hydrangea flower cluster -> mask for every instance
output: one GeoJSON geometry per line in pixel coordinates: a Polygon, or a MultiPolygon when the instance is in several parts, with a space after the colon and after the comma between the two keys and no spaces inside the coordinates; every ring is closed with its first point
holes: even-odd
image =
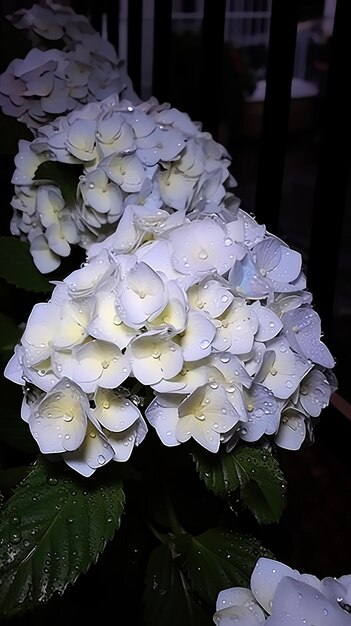
{"type": "Polygon", "coordinates": [[[60,454],[67,463],[86,476],[111,459],[124,462],[146,435],[148,421],[166,446],[176,446],[192,438],[214,454],[222,444],[230,451],[240,438],[249,443],[271,435],[278,446],[293,450],[300,447],[321,409],[328,404],[335,383],[330,370],[334,364],[332,355],[322,341],[319,315],[313,310],[301,266],[301,256],[268,232],[249,215],[237,208],[220,215],[199,215],[193,220],[184,207],[171,214],[153,203],[143,205],[131,204],[113,233],[103,242],[92,245],[85,265],[57,284],[49,302],[35,305],[19,345],[5,371],[5,376],[26,387],[22,414],[43,453],[60,454]]]}
{"type": "Polygon", "coordinates": [[[101,241],[114,232],[119,219],[123,218],[124,230],[131,229],[130,237],[125,233],[121,251],[128,252],[135,246],[134,231],[138,229],[136,220],[150,214],[152,220],[155,211],[161,210],[170,214],[177,211],[197,214],[221,213],[238,201],[233,194],[228,195],[227,190],[237,184],[227,169],[231,161],[224,147],[217,143],[185,114],[167,104],[160,105],[155,98],[136,104],[124,99],[120,100],[117,94],[101,101],[88,104],[84,107],[41,127],[33,142],[21,141],[15,161],[16,167],[12,180],[15,186],[15,195],[12,201],[14,216],[11,223],[11,233],[28,239],[34,261],[41,273],[51,272],[59,266],[62,257],[69,255],[71,244],[77,244],[88,249],[94,241],[101,241]],[[64,165],[66,175],[73,171],[73,191],[68,199],[58,183],[45,179],[36,179],[38,166],[49,161],[64,165]],[[81,166],[79,173],[69,166],[81,166]]]}
{"type": "Polygon", "coordinates": [[[119,61],[113,46],[92,29],[86,17],[75,14],[73,11],[50,3],[47,8],[35,5],[29,10],[22,10],[11,16],[11,21],[19,28],[28,28],[30,33],[36,33],[52,42],[63,39],[64,49],[43,49],[33,48],[24,59],[14,59],[0,77],[0,103],[3,113],[17,118],[35,133],[43,125],[62,115],[81,107],[88,102],[102,99],[115,93],[131,99],[137,103],[139,99],[133,90],[131,81],[125,70],[123,62],[119,61]]]}
{"type": "Polygon", "coordinates": [[[51,0],[45,0],[45,6],[35,4],[29,9],[22,8],[6,17],[17,28],[24,31],[29,40],[32,42],[33,46],[45,50],[55,42],[61,46],[64,50],[73,50],[78,42],[82,42],[85,35],[96,35],[96,31],[93,28],[89,20],[85,15],[77,14],[71,7],[62,5],[51,0]]]}
{"type": "Polygon", "coordinates": [[[351,626],[351,575],[344,575],[339,578],[327,577],[321,580],[310,574],[301,574],[281,562],[261,557],[257,562],[251,577],[250,589],[236,587],[225,589],[218,594],[215,614],[213,620],[217,626],[231,626],[236,623],[242,626],[294,626],[298,624],[322,626],[351,626]]]}

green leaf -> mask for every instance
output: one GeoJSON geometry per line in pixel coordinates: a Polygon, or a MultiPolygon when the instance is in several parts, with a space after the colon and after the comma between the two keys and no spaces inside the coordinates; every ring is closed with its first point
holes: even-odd
{"type": "Polygon", "coordinates": [[[74,205],[76,201],[76,194],[79,177],[83,170],[81,166],[51,161],[45,161],[38,166],[34,176],[34,180],[57,185],[60,189],[66,204],[70,205],[74,205]]]}
{"type": "Polygon", "coordinates": [[[0,350],[3,352],[7,352],[12,351],[14,347],[18,342],[23,332],[15,322],[11,318],[4,314],[0,312],[0,350]]]}
{"type": "Polygon", "coordinates": [[[51,291],[53,287],[43,275],[39,271],[35,266],[29,250],[29,246],[24,242],[14,237],[0,237],[0,276],[8,282],[28,291],[47,293],[51,291]]]}
{"type": "Polygon", "coordinates": [[[25,476],[29,471],[28,465],[20,465],[22,466],[13,467],[5,469],[0,469],[0,489],[3,494],[7,499],[11,495],[13,490],[16,486],[25,476]]]}
{"type": "Polygon", "coordinates": [[[257,559],[262,556],[272,556],[270,552],[263,548],[257,540],[250,536],[234,532],[221,528],[213,528],[195,537],[185,532],[175,537],[175,548],[178,554],[182,566],[185,570],[193,589],[203,601],[215,607],[215,601],[220,590],[234,586],[240,586],[249,587],[250,576],[257,559]]]}
{"type": "Polygon", "coordinates": [[[189,588],[189,583],[173,558],[170,549],[166,544],[158,547],[151,553],[147,567],[144,597],[146,624],[152,626],[209,626],[213,625],[212,619],[202,607],[193,598],[189,588]]]}
{"type": "Polygon", "coordinates": [[[119,525],[124,503],[124,495],[119,479],[106,478],[106,471],[100,469],[100,475],[88,479],[72,478],[70,470],[64,470],[61,463],[48,465],[41,458],[32,468],[28,475],[17,488],[0,513],[0,563],[2,578],[0,589],[0,614],[8,617],[47,601],[56,593],[62,594],[69,583],[74,583],[79,575],[87,571],[91,563],[95,562],[108,541],[112,539],[119,525]]]}
{"type": "Polygon", "coordinates": [[[269,523],[278,522],[286,505],[286,484],[283,474],[277,461],[270,452],[259,447],[242,445],[229,454],[224,449],[215,455],[199,449],[192,456],[196,463],[197,470],[208,488],[218,495],[225,495],[240,488],[240,498],[253,514],[259,523],[269,523]]]}

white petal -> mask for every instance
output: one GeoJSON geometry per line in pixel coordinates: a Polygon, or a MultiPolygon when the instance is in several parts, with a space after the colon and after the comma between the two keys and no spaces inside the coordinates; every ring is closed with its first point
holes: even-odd
{"type": "Polygon", "coordinates": [[[296,251],[284,246],[281,246],[281,258],[278,264],[275,268],[268,272],[267,276],[272,280],[284,283],[290,283],[295,280],[299,276],[301,269],[302,261],[301,254],[296,251]]]}
{"type": "Polygon", "coordinates": [[[17,346],[15,350],[15,354],[11,358],[7,364],[4,371],[4,376],[9,380],[20,385],[24,385],[25,381],[23,377],[23,368],[20,361],[22,351],[22,347],[17,346]]]}
{"type": "Polygon", "coordinates": [[[229,273],[228,280],[232,288],[237,295],[252,299],[258,299],[267,297],[272,290],[272,286],[270,282],[260,274],[258,267],[255,264],[251,254],[247,253],[243,259],[236,260],[232,268],[229,273]]]}
{"type": "Polygon", "coordinates": [[[47,240],[44,235],[40,235],[31,240],[30,251],[32,256],[35,264],[39,271],[44,274],[49,273],[53,271],[58,268],[61,262],[60,257],[53,252],[49,247],[47,240]]]}
{"type": "Polygon", "coordinates": [[[278,561],[262,557],[258,559],[258,560],[252,573],[250,585],[255,598],[267,613],[271,614],[272,601],[278,585],[282,578],[286,576],[299,576],[298,572],[293,570],[288,566],[278,561]]]}
{"type": "Polygon", "coordinates": [[[104,431],[109,443],[113,449],[114,452],[113,461],[124,462],[128,461],[132,453],[135,443],[135,429],[133,425],[129,428],[121,432],[112,432],[107,429],[104,431]]]}
{"type": "Polygon", "coordinates": [[[238,357],[226,351],[218,353],[214,353],[211,358],[211,362],[223,375],[225,379],[229,384],[234,383],[240,384],[246,387],[250,387],[252,383],[251,377],[238,357]]]}
{"type": "Polygon", "coordinates": [[[85,476],[89,476],[97,469],[107,464],[113,457],[113,450],[103,433],[89,420],[87,426],[87,433],[81,446],[76,450],[72,452],[68,452],[63,455],[63,459],[67,464],[78,472],[85,476]]]}
{"type": "Polygon", "coordinates": [[[233,624],[237,624],[240,626],[260,626],[264,624],[264,615],[260,608],[254,609],[257,617],[251,609],[244,606],[232,606],[218,611],[214,614],[213,619],[214,623],[218,626],[233,626],[233,624]],[[261,620],[263,615],[263,621],[261,620]]]}
{"type": "Polygon", "coordinates": [[[175,435],[176,426],[179,420],[178,411],[179,400],[175,398],[170,399],[169,402],[165,401],[162,396],[158,396],[151,402],[145,411],[145,415],[150,424],[155,428],[160,439],[167,446],[176,446],[180,443],[175,435]]]}
{"type": "Polygon", "coordinates": [[[329,402],[331,394],[333,390],[327,379],[323,373],[315,368],[313,368],[301,382],[300,389],[299,401],[301,405],[310,416],[317,417],[320,415],[322,409],[326,407],[329,402]]]}
{"type": "Polygon", "coordinates": [[[304,417],[293,410],[288,409],[282,413],[282,419],[277,433],[275,436],[275,442],[282,448],[290,450],[299,450],[306,436],[306,426],[304,417]]]}
{"type": "Polygon", "coordinates": [[[67,379],[62,379],[38,404],[33,406],[28,422],[30,429],[40,448],[43,453],[56,453],[68,450],[76,450],[81,444],[85,436],[87,424],[88,401],[82,389],[67,379]]]}
{"type": "Polygon", "coordinates": [[[259,322],[258,330],[255,335],[255,340],[260,342],[264,342],[273,338],[279,333],[283,326],[282,322],[276,314],[272,310],[265,306],[262,306],[259,301],[257,301],[250,306],[254,310],[259,322]]]}
{"type": "Polygon", "coordinates": [[[95,156],[96,152],[95,148],[96,140],[95,134],[96,128],[96,124],[95,120],[81,119],[76,119],[71,125],[68,132],[66,145],[68,150],[79,159],[85,161],[91,161],[95,156]]]}
{"type": "Polygon", "coordinates": [[[255,599],[252,593],[249,589],[241,587],[234,587],[226,589],[219,592],[216,602],[216,610],[218,611],[229,606],[243,605],[244,606],[247,602],[251,604],[255,602],[255,599]]]}
{"type": "Polygon", "coordinates": [[[189,311],[186,324],[185,330],[182,335],[181,342],[181,346],[183,350],[184,360],[189,361],[195,361],[203,358],[209,355],[212,349],[211,343],[216,333],[216,329],[212,322],[202,313],[194,311],[189,311]]]}
{"type": "Polygon", "coordinates": [[[129,193],[133,193],[140,190],[146,177],[146,172],[143,165],[136,155],[122,156],[115,155],[107,158],[106,162],[102,163],[101,165],[111,180],[121,187],[122,190],[129,193]]]}
{"type": "Polygon", "coordinates": [[[331,368],[336,364],[328,348],[320,341],[321,333],[321,322],[318,315],[308,304],[297,309],[285,313],[282,319],[284,326],[284,331],[292,348],[305,357],[320,365],[331,368]]]}
{"type": "Polygon", "coordinates": [[[135,421],[141,417],[141,414],[138,408],[128,399],[124,397],[116,395],[113,391],[99,387],[98,388],[95,394],[95,400],[96,408],[92,411],[97,420],[106,428],[111,431],[116,432],[124,431],[130,427],[135,421]]]}
{"type": "Polygon", "coordinates": [[[281,626],[282,622],[288,626],[293,626],[304,623],[309,624],[314,624],[320,626],[350,626],[351,622],[351,618],[349,614],[339,607],[337,603],[333,604],[321,593],[300,581],[288,576],[282,580],[277,588],[273,601],[272,615],[267,621],[267,626],[281,626]]]}

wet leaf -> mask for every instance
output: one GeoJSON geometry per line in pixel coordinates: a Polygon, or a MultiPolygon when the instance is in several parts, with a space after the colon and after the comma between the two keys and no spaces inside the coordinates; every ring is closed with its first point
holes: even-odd
{"type": "Polygon", "coordinates": [[[286,505],[286,484],[283,474],[277,461],[270,452],[259,447],[243,445],[235,449],[229,454],[224,449],[215,455],[199,449],[192,455],[201,478],[205,483],[208,489],[212,490],[215,494],[225,496],[238,489],[240,498],[260,523],[269,523],[278,522],[286,505]]]}
{"type": "Polygon", "coordinates": [[[45,293],[52,291],[53,287],[43,275],[39,271],[35,266],[32,257],[30,253],[28,244],[14,237],[0,237],[0,277],[4,278],[7,282],[15,285],[20,288],[29,291],[45,293]]]}
{"type": "Polygon", "coordinates": [[[228,587],[239,586],[249,587],[250,578],[254,566],[258,558],[262,556],[273,556],[255,538],[247,535],[221,528],[214,528],[196,536],[185,533],[176,536],[175,545],[182,566],[191,582],[192,589],[199,595],[201,599],[214,607],[219,591],[228,587]]]}
{"type": "Polygon", "coordinates": [[[147,568],[144,598],[146,623],[149,626],[212,626],[212,617],[193,597],[188,580],[177,564],[168,545],[163,545],[158,547],[151,553],[147,568]]]}
{"type": "Polygon", "coordinates": [[[34,180],[55,184],[60,188],[63,198],[67,204],[75,204],[76,198],[77,183],[79,179],[79,175],[82,174],[82,167],[79,165],[73,165],[65,163],[61,163],[50,161],[45,161],[39,165],[34,176],[34,180]]]}
{"type": "Polygon", "coordinates": [[[80,574],[87,571],[90,565],[96,561],[108,541],[112,539],[119,525],[124,503],[124,494],[118,478],[106,478],[106,474],[102,469],[99,475],[88,480],[73,477],[70,471],[62,468],[62,463],[49,465],[40,458],[0,511],[0,566],[1,574],[0,597],[0,615],[8,617],[48,601],[54,594],[62,594],[69,583],[74,583],[80,574]]]}

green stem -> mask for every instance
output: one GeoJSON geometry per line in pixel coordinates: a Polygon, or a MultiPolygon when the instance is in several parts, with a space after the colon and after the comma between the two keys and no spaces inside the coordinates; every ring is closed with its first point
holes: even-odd
{"type": "Polygon", "coordinates": [[[166,506],[166,509],[170,526],[173,534],[176,535],[181,533],[185,533],[185,531],[181,525],[176,515],[174,508],[173,503],[167,490],[167,486],[165,483],[163,487],[164,494],[164,498],[166,506]]]}

